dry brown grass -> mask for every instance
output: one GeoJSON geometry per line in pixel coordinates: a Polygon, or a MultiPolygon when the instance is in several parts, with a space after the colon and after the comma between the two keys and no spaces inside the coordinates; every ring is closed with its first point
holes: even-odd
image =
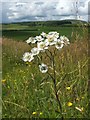
{"type": "Polygon", "coordinates": [[[25,52],[30,50],[30,46],[27,44],[23,42],[18,42],[10,39],[4,38],[2,41],[2,51],[3,55],[7,55],[9,58],[11,56],[13,60],[15,59],[16,60],[22,58],[22,56],[24,53],[25,52]]]}
{"type": "Polygon", "coordinates": [[[22,52],[27,50],[31,48],[28,47],[31,47],[24,42],[20,42],[22,41],[18,42],[11,39],[4,38],[2,41],[2,46],[9,47],[9,48],[12,52],[12,49],[14,53],[14,50],[19,51],[17,52],[21,51],[22,52]]]}

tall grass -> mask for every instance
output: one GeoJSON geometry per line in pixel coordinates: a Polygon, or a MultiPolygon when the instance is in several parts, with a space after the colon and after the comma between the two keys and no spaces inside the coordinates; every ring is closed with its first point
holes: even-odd
{"type": "MultiPolygon", "coordinates": [[[[22,58],[23,53],[30,50],[30,46],[25,43],[11,40],[5,38],[4,37],[2,46],[3,54],[3,74],[2,85],[3,93],[2,91],[3,102],[2,100],[3,108],[3,118],[60,118],[59,109],[54,95],[53,84],[50,78],[45,73],[44,75],[38,70],[38,66],[36,66],[34,62],[30,63],[23,63],[22,58]]],[[[69,45],[60,51],[57,51],[55,56],[56,62],[56,72],[58,92],[59,97],[60,97],[63,110],[63,114],[64,118],[88,118],[88,100],[87,96],[88,80],[88,42],[84,37],[83,40],[77,40],[69,45]],[[72,103],[71,107],[68,103],[72,103]]],[[[49,61],[48,59],[44,54],[43,57],[44,62],[48,63],[49,61]]],[[[50,67],[49,69],[52,74],[52,70],[50,67]]]]}

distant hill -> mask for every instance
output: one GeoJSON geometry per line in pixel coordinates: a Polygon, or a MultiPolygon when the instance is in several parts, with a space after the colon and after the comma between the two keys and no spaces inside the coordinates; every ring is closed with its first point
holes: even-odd
{"type": "MultiPolygon", "coordinates": [[[[40,34],[41,34],[42,31],[47,33],[51,31],[58,31],[56,32],[60,33],[60,35],[65,35],[70,39],[72,35],[72,33],[75,33],[76,34],[78,30],[78,34],[80,34],[80,36],[83,36],[82,26],[84,28],[85,26],[86,28],[88,24],[86,23],[88,22],[76,20],[62,20],[60,21],[43,21],[23,22],[14,23],[2,24],[1,29],[0,27],[0,31],[2,31],[2,36],[7,38],[11,38],[17,40],[23,40],[23,41],[27,39],[29,35],[30,36],[34,36],[34,37],[40,34]]],[[[74,39],[74,37],[72,41],[76,40],[74,39]]]]}
{"type": "MultiPolygon", "coordinates": [[[[55,21],[57,20],[49,21],[36,21],[30,22],[32,21],[27,22],[23,22],[11,23],[8,24],[17,24],[23,25],[34,26],[60,26],[58,25],[63,26],[77,26],[79,23],[79,25],[82,24],[87,24],[87,22],[85,21],[77,20],[71,19],[67,19],[69,20],[61,20],[55,21]]],[[[6,25],[7,25],[7,24],[3,24],[6,25]]]]}
{"type": "Polygon", "coordinates": [[[44,29],[46,27],[50,27],[48,28],[55,27],[55,28],[58,27],[56,28],[61,27],[78,27],[76,26],[82,27],[84,24],[85,27],[90,26],[90,24],[85,21],[77,20],[67,19],[69,20],[62,20],[54,21],[56,20],[52,21],[36,21],[30,22],[32,21],[24,22],[19,22],[13,23],[9,23],[5,24],[7,23],[1,25],[0,27],[0,31],[3,30],[25,30],[23,31],[27,30],[26,31],[28,30],[31,31],[29,30],[34,31],[39,31],[39,29],[43,28],[44,29]]]}
{"type": "Polygon", "coordinates": [[[33,26],[31,25],[36,26],[58,26],[56,25],[65,26],[63,25],[68,26],[69,26],[81,24],[87,24],[87,22],[86,21],[76,20],[61,20],[59,21],[42,21],[28,22],[23,22],[19,24],[23,24],[22,25],[24,24],[29,25],[33,26]]]}

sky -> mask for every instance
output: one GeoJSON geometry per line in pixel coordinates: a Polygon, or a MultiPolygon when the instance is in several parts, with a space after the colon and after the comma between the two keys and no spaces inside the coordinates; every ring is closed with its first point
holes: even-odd
{"type": "Polygon", "coordinates": [[[0,22],[7,23],[11,22],[15,22],[32,21],[40,21],[57,20],[72,19],[85,20],[83,21],[88,21],[89,16],[88,9],[88,4],[90,0],[12,0],[12,2],[9,1],[11,0],[0,0],[0,13],[2,16],[2,21],[0,18],[0,22]],[[77,5],[76,3],[77,1],[77,5]]]}

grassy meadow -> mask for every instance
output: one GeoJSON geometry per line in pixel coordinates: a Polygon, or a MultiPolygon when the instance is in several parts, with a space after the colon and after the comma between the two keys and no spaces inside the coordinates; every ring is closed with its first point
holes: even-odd
{"type": "MultiPolygon", "coordinates": [[[[3,107],[2,112],[2,117],[5,118],[59,118],[61,117],[59,109],[54,92],[53,85],[53,83],[50,77],[49,78],[46,72],[46,74],[42,74],[39,70],[37,65],[35,65],[35,61],[30,63],[25,63],[22,61],[22,57],[25,51],[30,51],[32,47],[25,43],[25,40],[30,36],[35,36],[42,32],[43,31],[47,33],[50,31],[56,31],[60,33],[60,35],[66,35],[70,40],[70,44],[59,51],[56,51],[55,59],[56,67],[56,73],[57,83],[56,83],[58,90],[58,95],[60,99],[62,107],[63,115],[64,118],[89,118],[88,103],[89,99],[88,98],[88,91],[87,93],[88,85],[88,33],[87,28],[83,26],[84,27],[71,27],[63,26],[65,27],[60,26],[54,27],[55,26],[50,27],[46,26],[40,27],[42,26],[37,26],[29,28],[30,27],[24,26],[24,28],[21,24],[21,26],[11,27],[4,26],[3,29],[2,34],[3,38],[2,43],[2,71],[3,69],[2,78],[2,103],[3,107]]],[[[45,63],[50,64],[50,61],[49,61],[47,56],[42,53],[41,54],[42,58],[44,62],[45,63]]],[[[52,75],[52,70],[50,67],[49,70],[52,75]]],[[[53,48],[50,48],[51,51],[53,51],[53,48]]]]}

